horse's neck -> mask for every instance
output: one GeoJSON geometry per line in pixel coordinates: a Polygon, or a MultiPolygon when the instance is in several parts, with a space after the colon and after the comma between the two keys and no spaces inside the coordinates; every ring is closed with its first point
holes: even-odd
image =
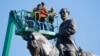
{"type": "Polygon", "coordinates": [[[34,32],[32,33],[35,39],[35,40],[40,41],[44,43],[49,43],[49,42],[46,38],[46,37],[42,35],[43,34],[36,32],[34,32]]]}
{"type": "Polygon", "coordinates": [[[36,41],[40,42],[43,48],[47,55],[49,54],[53,46],[51,43],[50,45],[50,43],[46,38],[46,37],[41,34],[37,32],[33,32],[35,33],[31,33],[33,34],[36,41]]]}
{"type": "Polygon", "coordinates": [[[48,41],[46,37],[40,33],[36,32],[34,32],[32,33],[36,41],[40,41],[42,44],[46,44],[50,47],[52,47],[52,44],[48,41]]]}

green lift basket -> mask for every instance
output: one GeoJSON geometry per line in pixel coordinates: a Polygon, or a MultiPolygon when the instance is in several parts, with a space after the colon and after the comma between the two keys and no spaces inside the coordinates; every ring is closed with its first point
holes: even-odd
{"type": "MultiPolygon", "coordinates": [[[[49,40],[55,37],[54,36],[55,36],[56,32],[53,31],[50,31],[50,26],[52,25],[48,22],[48,20],[46,20],[46,22],[44,24],[46,24],[47,27],[47,30],[42,29],[42,30],[41,29],[37,27],[37,23],[41,23],[41,22],[36,21],[36,17],[35,17],[35,20],[28,20],[30,18],[31,12],[25,10],[17,11],[16,10],[11,10],[9,14],[9,21],[8,21],[8,27],[7,27],[6,37],[5,37],[5,43],[4,43],[3,53],[2,53],[2,56],[9,56],[9,50],[10,50],[11,40],[12,40],[12,33],[13,33],[14,25],[15,25],[15,33],[16,35],[24,36],[25,34],[28,34],[29,32],[38,32],[42,34],[47,37],[47,39],[49,39],[49,40]],[[32,22],[34,24],[33,27],[30,27],[28,26],[28,23],[32,22]]],[[[55,25],[54,28],[55,28],[55,25]]],[[[35,15],[36,16],[36,15],[35,15]]],[[[58,26],[58,25],[57,25],[58,26]]]]}

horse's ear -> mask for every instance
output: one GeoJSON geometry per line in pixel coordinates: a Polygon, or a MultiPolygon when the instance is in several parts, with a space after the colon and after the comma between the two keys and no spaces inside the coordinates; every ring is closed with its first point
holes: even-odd
{"type": "Polygon", "coordinates": [[[35,40],[35,38],[33,34],[31,34],[32,40],[35,40]]]}
{"type": "Polygon", "coordinates": [[[82,52],[83,51],[81,47],[79,47],[79,51],[82,52]]]}

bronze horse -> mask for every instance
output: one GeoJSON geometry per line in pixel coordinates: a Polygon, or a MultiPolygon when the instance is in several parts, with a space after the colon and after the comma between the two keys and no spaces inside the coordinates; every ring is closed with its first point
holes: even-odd
{"type": "MultiPolygon", "coordinates": [[[[28,43],[28,46],[27,47],[29,50],[31,54],[31,56],[59,56],[59,50],[55,47],[57,46],[52,45],[46,38],[45,36],[40,33],[36,32],[32,32],[34,33],[30,33],[26,38],[29,38],[27,39],[28,43]]],[[[97,56],[95,54],[88,52],[82,51],[82,49],[78,49],[80,50],[77,52],[76,51],[76,56],[97,56]]]]}
{"type": "Polygon", "coordinates": [[[38,32],[34,32],[27,35],[29,36],[25,37],[29,39],[27,39],[28,43],[26,44],[28,44],[27,48],[28,48],[32,56],[59,56],[59,52],[57,48],[48,41],[45,36],[38,32]]]}

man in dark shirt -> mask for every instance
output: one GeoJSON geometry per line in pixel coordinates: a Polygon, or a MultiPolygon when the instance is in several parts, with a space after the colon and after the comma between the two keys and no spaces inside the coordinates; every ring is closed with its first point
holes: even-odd
{"type": "Polygon", "coordinates": [[[74,20],[73,19],[69,19],[70,12],[65,8],[62,8],[60,12],[61,18],[63,21],[60,26],[59,31],[56,35],[57,39],[57,41],[56,45],[60,52],[60,55],[58,56],[76,56],[76,52],[78,49],[73,38],[74,33],[75,35],[76,29],[76,25],[74,20]]]}

